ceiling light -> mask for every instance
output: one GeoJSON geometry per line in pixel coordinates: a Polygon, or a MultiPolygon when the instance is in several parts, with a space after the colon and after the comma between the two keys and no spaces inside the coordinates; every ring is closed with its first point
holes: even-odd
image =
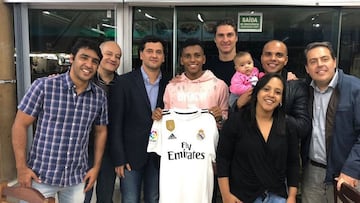
{"type": "Polygon", "coordinates": [[[113,28],[115,29],[116,27],[115,26],[103,23],[104,24],[100,24],[104,27],[113,28]]]}
{"type": "Polygon", "coordinates": [[[146,15],[144,16],[150,19],[154,20],[158,19],[152,16],[147,13],[143,14],[146,15]]]}
{"type": "Polygon", "coordinates": [[[198,13],[197,16],[198,20],[203,23],[204,23],[204,21],[201,13],[198,13]]]}

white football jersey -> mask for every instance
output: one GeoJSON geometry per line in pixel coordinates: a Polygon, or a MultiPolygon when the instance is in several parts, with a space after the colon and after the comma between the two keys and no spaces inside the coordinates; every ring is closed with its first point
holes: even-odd
{"type": "Polygon", "coordinates": [[[210,203],[212,198],[214,177],[212,162],[215,162],[215,152],[218,140],[218,131],[215,119],[207,110],[195,109],[182,110],[176,109],[172,109],[164,111],[162,119],[158,121],[154,121],[151,131],[147,151],[154,152],[161,156],[160,169],[160,203],[210,203]]]}

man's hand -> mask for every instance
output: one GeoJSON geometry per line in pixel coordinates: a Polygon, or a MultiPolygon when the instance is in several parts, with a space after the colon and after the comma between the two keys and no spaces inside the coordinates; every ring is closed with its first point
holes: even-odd
{"type": "Polygon", "coordinates": [[[238,109],[239,107],[239,109],[242,108],[244,106],[250,101],[253,89],[250,89],[246,91],[246,92],[239,96],[239,99],[238,97],[236,104],[238,109]]]}
{"type": "Polygon", "coordinates": [[[99,168],[94,168],[94,167],[92,168],[87,172],[85,176],[84,181],[86,183],[84,191],[85,192],[89,191],[93,186],[94,185],[97,178],[99,172],[99,168]]]}
{"type": "Polygon", "coordinates": [[[54,77],[60,74],[57,73],[52,74],[48,75],[49,78],[54,77]]]}
{"type": "Polygon", "coordinates": [[[155,109],[152,113],[152,119],[156,121],[160,120],[162,117],[162,109],[158,107],[158,108],[155,109]]]}
{"type": "Polygon", "coordinates": [[[341,186],[342,183],[344,182],[348,184],[353,187],[356,187],[358,184],[358,180],[347,175],[343,173],[340,173],[339,177],[335,178],[337,181],[337,190],[340,190],[341,186]]]}
{"type": "Polygon", "coordinates": [[[298,80],[297,76],[293,73],[292,72],[288,72],[287,77],[287,81],[294,80],[298,80]]]}
{"type": "Polygon", "coordinates": [[[217,122],[222,121],[223,117],[222,119],[222,111],[220,107],[218,106],[213,106],[215,107],[210,107],[212,108],[208,109],[209,111],[214,117],[217,122]]]}
{"type": "Polygon", "coordinates": [[[118,177],[123,178],[125,177],[125,168],[126,166],[126,170],[131,171],[130,163],[129,165],[127,162],[127,164],[116,167],[115,166],[115,171],[118,177]]]}
{"type": "Polygon", "coordinates": [[[27,187],[31,187],[32,178],[35,182],[41,183],[41,181],[37,176],[31,169],[26,166],[27,167],[18,168],[17,171],[17,178],[20,185],[20,186],[27,187]]]}

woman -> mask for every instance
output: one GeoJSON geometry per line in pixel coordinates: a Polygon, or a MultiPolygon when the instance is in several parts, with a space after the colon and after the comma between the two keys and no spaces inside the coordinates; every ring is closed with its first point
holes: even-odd
{"type": "Polygon", "coordinates": [[[296,203],[296,198],[297,188],[299,173],[298,141],[296,135],[289,134],[285,124],[285,115],[282,103],[285,99],[285,83],[282,77],[275,73],[268,73],[254,87],[250,103],[231,115],[224,125],[219,140],[216,162],[217,164],[218,180],[222,197],[224,203],[249,203],[253,202],[296,203]]]}

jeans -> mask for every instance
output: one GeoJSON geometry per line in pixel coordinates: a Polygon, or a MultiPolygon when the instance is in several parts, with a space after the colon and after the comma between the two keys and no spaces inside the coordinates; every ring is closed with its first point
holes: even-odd
{"type": "MultiPolygon", "coordinates": [[[[105,149],[102,161],[101,169],[100,169],[97,180],[95,190],[96,188],[96,195],[97,203],[113,203],[112,199],[114,190],[115,178],[116,178],[115,169],[111,161],[110,155],[109,154],[107,150],[105,149]]],[[[87,192],[85,198],[85,203],[90,203],[93,191],[93,188],[87,192]]],[[[89,166],[92,166],[94,157],[92,152],[89,149],[89,166]]]]}
{"type": "Polygon", "coordinates": [[[141,192],[142,184],[143,184],[144,203],[158,203],[159,199],[159,170],[155,163],[149,160],[146,165],[139,169],[129,171],[125,169],[125,177],[120,179],[120,186],[122,203],[140,203],[141,192]]]}
{"type": "Polygon", "coordinates": [[[334,201],[334,191],[333,184],[331,183],[325,184],[324,182],[326,174],[326,170],[327,169],[312,165],[309,161],[305,167],[301,188],[302,189],[301,194],[302,203],[313,203],[317,202],[326,203],[333,203],[334,201]]]}
{"type": "Polygon", "coordinates": [[[265,192],[264,195],[258,197],[254,202],[255,203],[286,203],[286,199],[285,198],[272,193],[265,192]]]}
{"type": "Polygon", "coordinates": [[[217,192],[219,191],[218,178],[216,174],[214,174],[214,185],[213,190],[212,203],[217,203],[217,197],[219,193],[217,192]]]}
{"type": "Polygon", "coordinates": [[[36,189],[46,197],[55,197],[57,193],[59,203],[68,203],[83,202],[84,200],[85,195],[83,191],[84,191],[84,188],[85,184],[83,183],[78,184],[73,186],[63,187],[49,185],[32,181],[32,187],[36,189]]]}

